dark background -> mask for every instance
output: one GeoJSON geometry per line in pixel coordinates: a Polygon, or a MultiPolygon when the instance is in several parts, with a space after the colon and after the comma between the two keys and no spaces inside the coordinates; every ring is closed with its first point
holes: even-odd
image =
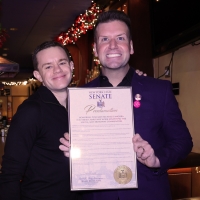
{"type": "Polygon", "coordinates": [[[160,1],[151,0],[151,25],[152,35],[153,47],[152,51],[154,57],[173,51],[179,48],[184,45],[194,42],[200,38],[200,0],[158,0],[160,1]]]}

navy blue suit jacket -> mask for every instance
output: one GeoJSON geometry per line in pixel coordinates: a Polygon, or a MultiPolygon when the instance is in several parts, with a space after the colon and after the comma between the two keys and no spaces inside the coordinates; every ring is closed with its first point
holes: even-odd
{"type": "MultiPolygon", "coordinates": [[[[84,200],[161,200],[170,200],[171,196],[168,178],[167,170],[175,165],[182,159],[186,157],[191,150],[193,145],[190,134],[183,119],[176,100],[172,91],[172,84],[168,81],[160,80],[149,77],[139,76],[134,72],[132,80],[132,84],[133,101],[136,94],[140,94],[142,98],[140,102],[141,106],[138,108],[134,108],[134,117],[135,133],[139,133],[143,139],[147,141],[151,145],[155,152],[155,155],[159,158],[161,166],[159,169],[151,169],[137,161],[138,188],[136,189],[89,191],[83,195],[84,200]]],[[[100,81],[99,77],[84,86],[88,87],[100,87],[100,81]]]]}

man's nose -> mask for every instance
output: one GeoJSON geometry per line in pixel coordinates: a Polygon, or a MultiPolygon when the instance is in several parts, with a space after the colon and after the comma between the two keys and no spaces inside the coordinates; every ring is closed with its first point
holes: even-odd
{"type": "Polygon", "coordinates": [[[115,39],[111,39],[109,45],[110,49],[118,48],[117,47],[117,41],[115,39]]]}
{"type": "Polygon", "coordinates": [[[62,69],[59,64],[55,64],[54,67],[54,73],[58,73],[58,72],[62,71],[62,69]]]}

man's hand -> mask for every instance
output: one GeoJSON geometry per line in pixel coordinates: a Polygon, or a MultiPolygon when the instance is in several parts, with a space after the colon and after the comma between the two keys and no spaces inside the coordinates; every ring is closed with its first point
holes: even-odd
{"type": "Polygon", "coordinates": [[[60,138],[61,145],[59,147],[60,150],[63,151],[64,155],[67,157],[69,157],[70,153],[69,152],[70,147],[69,138],[69,134],[68,133],[64,133],[64,137],[62,138],[60,138]]]}
{"type": "Polygon", "coordinates": [[[141,71],[137,69],[137,70],[134,71],[140,76],[143,75],[143,76],[147,76],[147,74],[145,73],[142,72],[144,71],[141,71]]]}
{"type": "Polygon", "coordinates": [[[155,156],[154,151],[150,144],[146,141],[142,139],[142,137],[138,134],[137,134],[132,138],[134,150],[136,153],[137,158],[140,162],[149,167],[156,168],[160,167],[160,163],[159,159],[155,156]]]}

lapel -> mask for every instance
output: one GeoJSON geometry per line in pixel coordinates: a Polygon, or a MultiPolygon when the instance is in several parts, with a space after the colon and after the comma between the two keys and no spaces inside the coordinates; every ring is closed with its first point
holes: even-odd
{"type": "Polygon", "coordinates": [[[144,93],[145,87],[143,82],[143,78],[145,77],[141,77],[137,75],[138,74],[134,72],[134,73],[131,84],[132,88],[133,102],[133,104],[135,100],[135,96],[136,94],[140,94],[141,96],[140,104],[141,102],[141,104],[139,108],[134,107],[134,112],[137,112],[142,106],[143,99],[144,97],[144,93]]]}
{"type": "MultiPolygon", "coordinates": [[[[133,102],[134,104],[136,94],[140,94],[141,96],[141,100],[139,101],[140,103],[140,107],[136,108],[133,104],[134,121],[135,126],[135,130],[138,131],[139,125],[140,127],[143,120],[144,118],[145,120],[146,109],[147,103],[146,105],[147,98],[146,91],[147,91],[145,86],[144,79],[145,78],[147,77],[140,76],[136,73],[134,71],[134,73],[131,84],[132,88],[133,102]]],[[[143,125],[144,127],[144,124],[143,125]]]]}

